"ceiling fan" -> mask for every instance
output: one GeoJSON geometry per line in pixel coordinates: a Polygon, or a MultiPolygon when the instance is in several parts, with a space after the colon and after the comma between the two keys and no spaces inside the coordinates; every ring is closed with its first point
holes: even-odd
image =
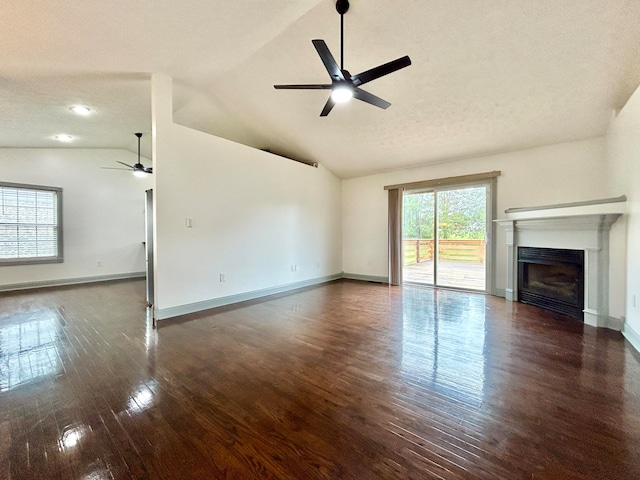
{"type": "Polygon", "coordinates": [[[387,109],[391,104],[385,100],[370,93],[360,88],[360,86],[379,78],[411,65],[410,56],[405,56],[353,76],[344,67],[344,14],[349,10],[349,0],[337,0],[336,9],[341,17],[341,62],[339,67],[323,39],[311,40],[331,78],[331,84],[312,84],[274,85],[274,89],[316,89],[331,90],[331,95],[321,113],[321,117],[327,116],[336,104],[346,102],[352,97],[380,108],[387,109]]]}
{"type": "Polygon", "coordinates": [[[138,139],[138,159],[137,164],[131,165],[118,161],[116,162],[129,168],[124,168],[102,167],[100,168],[106,169],[125,170],[132,171],[134,175],[142,177],[148,174],[152,174],[152,167],[144,167],[140,161],[140,144],[142,133],[134,133],[138,139]]]}

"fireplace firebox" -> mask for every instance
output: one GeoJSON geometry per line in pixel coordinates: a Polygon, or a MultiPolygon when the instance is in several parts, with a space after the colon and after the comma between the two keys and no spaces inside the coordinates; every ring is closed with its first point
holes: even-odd
{"type": "Polygon", "coordinates": [[[534,305],[578,319],[583,320],[584,300],[584,251],[578,250],[525,247],[518,247],[518,298],[521,302],[534,305]]]}

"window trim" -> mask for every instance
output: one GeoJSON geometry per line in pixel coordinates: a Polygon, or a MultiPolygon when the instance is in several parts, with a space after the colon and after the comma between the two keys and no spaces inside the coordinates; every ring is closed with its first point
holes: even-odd
{"type": "Polygon", "coordinates": [[[472,184],[481,183],[495,178],[501,176],[501,171],[491,171],[482,173],[434,179],[407,183],[402,184],[388,185],[384,187],[385,190],[396,189],[410,190],[429,189],[448,186],[456,187],[462,184],[472,184]]]}
{"type": "Polygon", "coordinates": [[[15,183],[0,181],[0,187],[26,189],[56,192],[57,204],[57,256],[53,257],[16,258],[8,259],[0,259],[0,266],[44,264],[59,263],[64,263],[63,226],[63,194],[62,196],[63,189],[60,187],[15,183]]]}

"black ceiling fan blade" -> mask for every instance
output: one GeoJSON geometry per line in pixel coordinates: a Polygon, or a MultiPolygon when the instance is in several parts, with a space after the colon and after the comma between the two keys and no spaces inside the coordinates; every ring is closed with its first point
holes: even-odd
{"type": "Polygon", "coordinates": [[[131,169],[127,169],[114,167],[99,167],[102,169],[109,169],[116,170],[127,171],[131,171],[131,169]]]}
{"type": "Polygon", "coordinates": [[[411,61],[408,55],[366,71],[352,76],[351,80],[354,86],[359,86],[396,71],[411,65],[411,61]]]}
{"type": "Polygon", "coordinates": [[[392,104],[385,100],[359,88],[353,88],[354,98],[378,107],[383,109],[387,109],[392,104]]]}
{"type": "Polygon", "coordinates": [[[333,85],[329,84],[294,84],[292,85],[274,85],[274,89],[305,89],[303,90],[310,89],[331,89],[333,85]]]}
{"type": "Polygon", "coordinates": [[[116,162],[126,166],[130,168],[130,169],[134,169],[134,166],[130,165],[127,164],[119,161],[116,161],[116,162]]]}
{"type": "Polygon", "coordinates": [[[326,117],[330,112],[336,104],[332,97],[330,96],[322,111],[320,115],[322,117],[326,117]]]}
{"type": "Polygon", "coordinates": [[[326,69],[333,81],[345,81],[344,75],[343,75],[341,70],[327,46],[324,40],[316,39],[311,41],[312,42],[325,66],[326,69]]]}

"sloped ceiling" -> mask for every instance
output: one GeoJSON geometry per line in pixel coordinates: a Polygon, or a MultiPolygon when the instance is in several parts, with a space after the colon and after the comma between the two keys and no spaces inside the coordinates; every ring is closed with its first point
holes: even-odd
{"type": "Polygon", "coordinates": [[[345,19],[345,67],[353,74],[407,54],[414,65],[368,84],[365,89],[393,103],[387,111],[356,101],[337,106],[327,118],[318,117],[327,97],[327,91],[276,91],[273,83],[328,83],[328,76],[310,41],[322,37],[337,58],[339,54],[339,19],[334,0],[157,1],[151,2],[85,2],[68,0],[16,2],[0,0],[3,22],[0,32],[0,147],[59,147],[51,137],[64,132],[74,136],[73,147],[135,149],[134,131],[150,132],[150,73],[163,72],[174,77],[176,122],[255,147],[319,163],[345,178],[387,170],[603,135],[613,112],[622,107],[640,81],[640,2],[619,0],[516,1],[353,0],[345,19]],[[90,106],[96,113],[86,118],[75,117],[67,108],[78,103],[90,106]]]}

